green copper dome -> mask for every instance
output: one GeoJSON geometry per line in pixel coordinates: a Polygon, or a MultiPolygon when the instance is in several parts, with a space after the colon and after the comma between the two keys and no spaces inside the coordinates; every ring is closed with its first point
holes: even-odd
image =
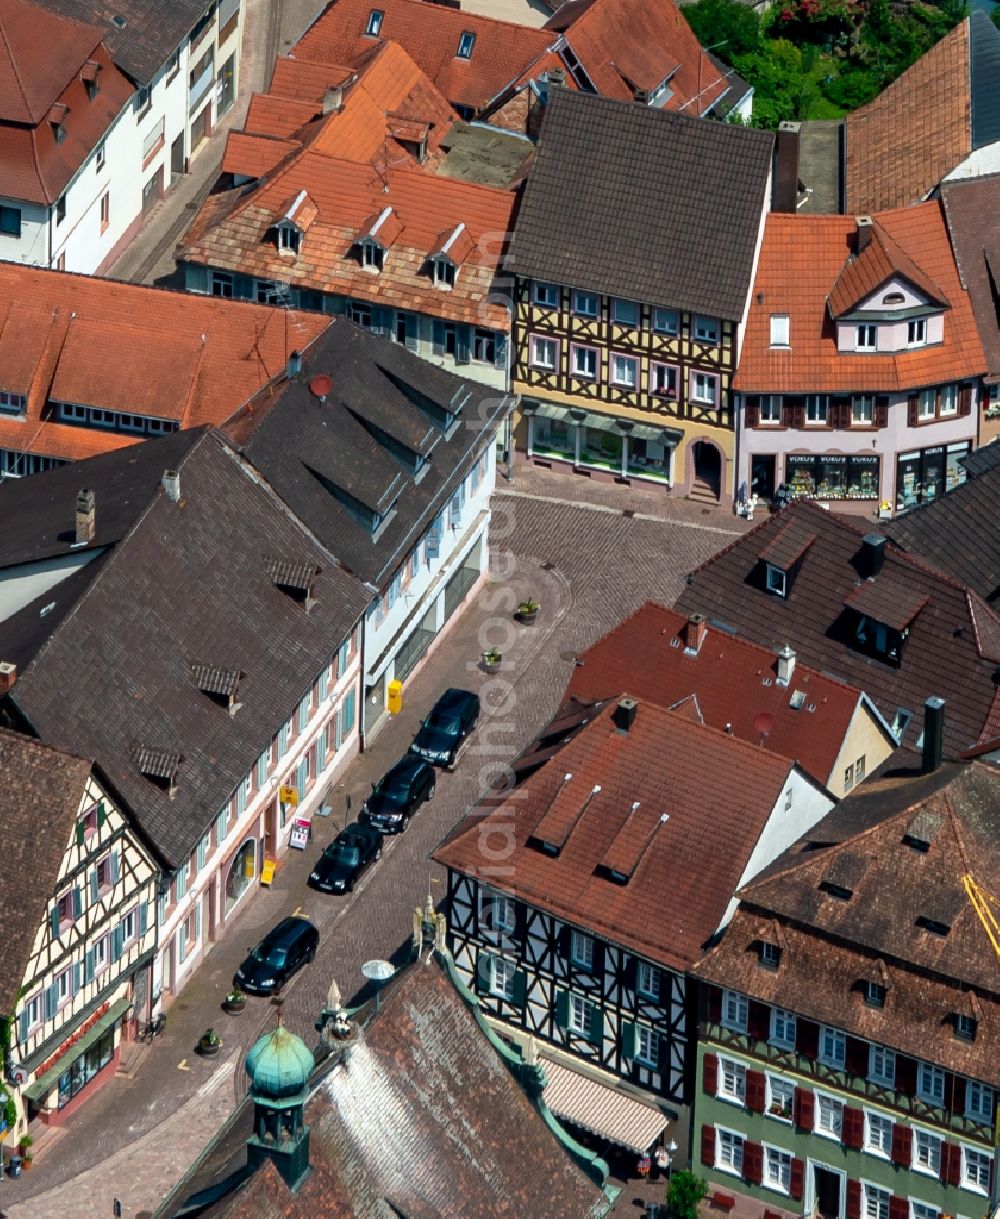
{"type": "Polygon", "coordinates": [[[263,1035],[247,1053],[245,1068],[250,1079],[251,1094],[263,1100],[281,1100],[294,1096],[303,1091],[315,1066],[314,1056],[300,1038],[280,1023],[277,1028],[263,1035]]]}

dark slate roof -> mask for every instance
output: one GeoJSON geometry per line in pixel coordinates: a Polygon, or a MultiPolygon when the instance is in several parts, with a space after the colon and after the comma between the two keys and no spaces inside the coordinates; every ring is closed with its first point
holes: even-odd
{"type": "Polygon", "coordinates": [[[9,632],[20,647],[23,667],[9,696],[15,709],[45,742],[91,756],[168,867],[180,863],[364,610],[370,595],[337,565],[269,489],[259,484],[218,433],[194,431],[171,459],[180,476],[181,502],[175,503],[158,488],[168,442],[156,441],[17,482],[3,491],[4,520],[20,530],[20,516],[50,501],[48,486],[98,486],[97,513],[116,517],[113,502],[118,486],[132,494],[133,523],[106,555],[38,599],[55,606],[32,638],[33,652],[24,645],[24,618],[38,612],[39,601],[0,625],[0,656],[6,655],[9,632]],[[319,568],[311,609],[275,585],[266,564],[272,554],[319,568]],[[198,663],[246,673],[239,683],[240,710],[234,715],[199,689],[191,670],[198,663]],[[175,798],[142,773],[152,750],[161,757],[180,755],[175,798]],[[144,461],[152,449],[145,500],[139,495],[134,460],[144,461]],[[92,477],[99,465],[103,482],[92,477]]]}
{"type": "Polygon", "coordinates": [[[995,467],[966,482],[938,499],[911,511],[887,524],[884,531],[902,548],[924,558],[974,590],[987,601],[994,602],[1000,594],[1000,532],[996,526],[1000,516],[1000,467],[995,467]]]}
{"type": "Polygon", "coordinates": [[[956,756],[976,743],[993,707],[999,648],[994,641],[998,620],[993,610],[973,591],[920,558],[886,544],[883,570],[870,587],[876,591],[881,583],[907,589],[909,598],[926,598],[903,641],[899,667],[863,654],[850,645],[854,615],[844,604],[861,583],[859,560],[865,526],[808,503],[794,503],[749,532],[692,573],[675,608],[684,613],[700,612],[773,650],[789,644],[804,662],[867,692],[890,724],[898,707],[913,713],[903,744],[913,744],[922,731],[923,704],[930,695],[946,699],[944,744],[946,755],[956,756]],[[791,573],[788,597],[778,597],[765,591],[762,554],[770,539],[790,527],[815,539],[791,573]]]}
{"type": "MultiPolygon", "coordinates": [[[[977,327],[986,358],[988,379],[1000,380],[1000,218],[994,205],[1000,182],[1000,175],[991,175],[942,183],[941,197],[948,230],[962,284],[970,295],[977,327]]],[[[965,463],[971,474],[975,459],[974,453],[965,463]]],[[[1000,40],[1000,32],[988,24],[1000,40]]]]}
{"type": "Polygon", "coordinates": [[[969,44],[971,87],[971,129],[973,150],[1000,140],[1000,33],[986,12],[976,9],[969,16],[969,44]]]}
{"type": "Polygon", "coordinates": [[[210,6],[209,0],[108,0],[104,3],[94,0],[36,0],[45,7],[64,16],[97,26],[106,31],[104,39],[116,65],[139,85],[148,84],[210,6]],[[124,17],[126,23],[122,27],[113,21],[114,16],[124,17]]]}
{"type": "Polygon", "coordinates": [[[48,901],[52,898],[65,852],[69,845],[91,766],[90,762],[51,748],[25,736],[0,729],[0,822],[4,831],[3,865],[0,869],[0,924],[4,929],[4,949],[0,956],[0,1011],[12,1013],[29,962],[36,932],[44,920],[48,901]]]}
{"type": "Polygon", "coordinates": [[[440,369],[395,344],[378,338],[345,319],[335,319],[305,353],[302,373],[271,390],[263,391],[228,429],[249,459],[299,517],[352,573],[379,586],[387,582],[491,440],[513,402],[504,394],[440,369]],[[375,536],[338,499],[331,486],[380,513],[395,504],[394,514],[375,536]],[[419,481],[395,453],[403,450],[426,457],[429,463],[419,481]],[[310,391],[309,383],[319,374],[328,374],[334,382],[323,403],[310,391]],[[459,421],[448,438],[432,413],[459,412],[459,421]]]}
{"type": "Polygon", "coordinates": [[[975,450],[961,460],[969,478],[975,478],[1000,466],[1000,441],[994,441],[975,450]]]}
{"type": "Polygon", "coordinates": [[[526,187],[506,264],[515,274],[735,320],[742,318],[750,289],[773,148],[772,134],[563,89],[553,91],[543,122],[538,153],[526,187]]]}

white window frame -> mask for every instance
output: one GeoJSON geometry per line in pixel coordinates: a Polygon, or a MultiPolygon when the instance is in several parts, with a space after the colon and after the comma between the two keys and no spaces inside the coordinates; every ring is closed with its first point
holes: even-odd
{"type": "Polygon", "coordinates": [[[582,1035],[589,1035],[592,1006],[588,1000],[580,995],[571,992],[569,1003],[569,1031],[582,1035]]]}
{"type": "Polygon", "coordinates": [[[759,959],[761,964],[768,968],[777,969],[780,964],[781,950],[779,946],[768,941],[761,941],[760,948],[759,959]]]}
{"type": "Polygon", "coordinates": [[[864,1113],[864,1150],[869,1154],[885,1160],[891,1159],[892,1144],[894,1124],[893,1119],[886,1114],[873,1112],[866,1109],[864,1113]]]}
{"type": "Polygon", "coordinates": [[[498,894],[492,894],[492,924],[497,930],[513,932],[516,925],[516,916],[515,905],[512,899],[504,895],[498,894]]]}
{"type": "Polygon", "coordinates": [[[576,344],[571,344],[571,352],[572,374],[578,378],[596,381],[599,367],[599,354],[597,348],[576,344]],[[581,368],[579,358],[582,354],[587,356],[593,368],[581,368]]]}
{"type": "Polygon", "coordinates": [[[516,967],[514,962],[504,957],[490,957],[490,994],[510,1001],[513,996],[514,977],[516,973],[516,967]]]}
{"type": "Polygon", "coordinates": [[[919,1062],[917,1072],[917,1096],[926,1103],[938,1107],[942,1107],[944,1103],[945,1071],[941,1068],[924,1062],[919,1062]],[[926,1086],[929,1081],[931,1086],[926,1086]]]}
{"type": "Polygon", "coordinates": [[[545,336],[531,335],[530,340],[530,363],[532,367],[546,371],[557,371],[559,360],[559,347],[558,340],[545,336]],[[540,350],[547,352],[551,351],[551,362],[543,362],[539,357],[540,350]]]}
{"type": "Polygon", "coordinates": [[[851,427],[874,427],[874,417],[875,399],[873,394],[855,394],[851,400],[851,427]]]}
{"type": "Polygon", "coordinates": [[[613,385],[628,389],[638,389],[639,363],[638,358],[620,353],[612,353],[611,360],[611,381],[613,385]],[[631,380],[626,376],[620,375],[619,369],[631,369],[631,380]]]}
{"type": "Polygon", "coordinates": [[[812,394],[806,396],[806,406],[805,421],[807,426],[821,427],[828,426],[829,416],[829,396],[822,394],[812,394]]]}
{"type": "Polygon", "coordinates": [[[937,394],[934,388],[919,390],[918,403],[918,419],[922,421],[932,420],[936,417],[937,409],[937,394]]]}
{"type": "Polygon", "coordinates": [[[910,1219],[940,1219],[941,1213],[940,1209],[929,1204],[914,1199],[910,1199],[910,1219]]]}
{"type": "Polygon", "coordinates": [[[659,1053],[660,1033],[648,1026],[639,1024],[635,1026],[635,1061],[649,1067],[656,1068],[659,1064],[659,1053]]]}
{"type": "Polygon", "coordinates": [[[719,396],[719,377],[715,374],[692,369],[690,385],[690,393],[693,401],[717,407],[719,396]]]}
{"type": "Polygon", "coordinates": [[[797,1016],[789,1010],[774,1007],[771,1011],[770,1043],[780,1048],[789,1049],[795,1048],[797,1016]]]}
{"type": "Polygon", "coordinates": [[[927,340],[926,335],[926,319],[922,318],[908,320],[907,328],[908,330],[907,337],[907,347],[920,347],[926,345],[927,340]]]}
{"type": "Polygon", "coordinates": [[[443,255],[434,259],[434,282],[437,287],[448,289],[454,288],[457,272],[455,265],[450,258],[443,255]]]}
{"type": "Polygon", "coordinates": [[[891,1088],[895,1088],[896,1060],[895,1051],[874,1043],[870,1045],[868,1077],[870,1081],[878,1085],[891,1088]]]}
{"type": "Polygon", "coordinates": [[[786,348],[790,346],[790,316],[786,314],[770,314],[770,347],[786,348]]]}
{"type": "Polygon", "coordinates": [[[384,11],[377,9],[372,9],[369,14],[368,20],[366,24],[365,33],[366,36],[375,38],[379,37],[384,19],[384,11]]]}
{"type": "Polygon", "coordinates": [[[953,383],[940,386],[940,416],[945,417],[952,417],[958,413],[959,389],[957,385],[953,383]]]}
{"type": "Polygon", "coordinates": [[[740,1132],[718,1127],[716,1133],[715,1168],[719,1171],[727,1173],[738,1177],[742,1176],[745,1136],[740,1132]]]}
{"type": "Polygon", "coordinates": [[[943,1137],[933,1132],[919,1127],[913,1127],[912,1154],[912,1165],[913,1170],[936,1178],[940,1176],[941,1166],[941,1153],[943,1137]]]}
{"type": "Polygon", "coordinates": [[[679,333],[679,315],[677,310],[657,307],[653,309],[652,322],[653,332],[675,336],[679,333]]]}
{"type": "Polygon", "coordinates": [[[978,1022],[971,1016],[966,1013],[956,1013],[955,1022],[955,1035],[962,1040],[973,1041],[976,1035],[978,1022]]]}
{"type": "Polygon", "coordinates": [[[843,1030],[837,1029],[831,1026],[821,1024],[819,1038],[819,1061],[834,1068],[844,1068],[846,1059],[846,1035],[843,1030]],[[837,1046],[839,1050],[835,1053],[828,1053],[827,1040],[831,1046],[837,1046]]]}
{"type": "Polygon", "coordinates": [[[780,425],[782,414],[782,401],[780,395],[772,394],[765,394],[760,396],[760,401],[758,411],[758,417],[759,423],[767,425],[780,425]]]}
{"type": "Polygon", "coordinates": [[[788,1123],[792,1123],[795,1085],[793,1081],[782,1076],[766,1074],[765,1114],[774,1120],[788,1123]],[[784,1105],[787,1099],[787,1114],[770,1112],[773,1104],[777,1103],[784,1105]]]}
{"type": "Polygon", "coordinates": [[[774,1192],[786,1195],[790,1194],[791,1177],[792,1153],[783,1149],[765,1144],[763,1148],[764,1154],[763,1176],[762,1183],[764,1187],[774,1192]]]}
{"type": "Polygon", "coordinates": [[[636,980],[637,992],[641,997],[655,1001],[659,1001],[661,988],[661,972],[659,968],[647,962],[639,960],[636,965],[636,980]]]}
{"type": "Polygon", "coordinates": [[[962,1161],[961,1166],[961,1176],[962,1188],[984,1196],[988,1196],[993,1156],[987,1152],[961,1144],[962,1161]]]}
{"type": "Polygon", "coordinates": [[[676,398],[679,392],[680,372],[678,366],[654,360],[650,365],[650,381],[649,392],[656,395],[676,398]],[[673,383],[672,387],[668,384],[663,386],[659,384],[661,377],[665,381],[673,383]]]}
{"type": "Polygon", "coordinates": [[[843,1130],[844,1102],[836,1097],[817,1091],[815,1096],[814,1133],[819,1137],[840,1141],[842,1137],[843,1130]]]}
{"type": "Polygon", "coordinates": [[[786,597],[787,584],[786,575],[784,570],[770,563],[765,563],[766,575],[766,591],[781,597],[786,597]]]}
{"type": "Polygon", "coordinates": [[[862,1219],[889,1219],[890,1198],[891,1194],[889,1190],[869,1182],[862,1182],[862,1200],[861,1215],[862,1219]]]}
{"type": "Polygon", "coordinates": [[[733,1059],[720,1056],[718,1060],[717,1085],[716,1093],[719,1098],[744,1106],[746,1098],[746,1065],[733,1059]]]}
{"type": "Polygon", "coordinates": [[[594,966],[594,941],[593,937],[574,929],[571,931],[570,946],[570,957],[573,965],[588,971],[592,971],[594,966]]]}
{"type": "Polygon", "coordinates": [[[965,1112],[967,1117],[992,1123],[993,1115],[994,1089],[989,1085],[973,1080],[966,1080],[965,1093],[965,1112]],[[977,1097],[977,1104],[972,1103],[973,1096],[977,1097]]]}
{"type": "Polygon", "coordinates": [[[856,343],[854,348],[858,351],[877,351],[877,335],[878,327],[873,323],[857,324],[855,337],[856,343]]]}
{"type": "Polygon", "coordinates": [[[278,245],[279,251],[292,253],[297,255],[300,251],[302,232],[293,224],[286,222],[278,225],[278,245]]]}
{"type": "Polygon", "coordinates": [[[748,1000],[746,996],[732,990],[724,990],[722,997],[722,1007],[721,1022],[723,1026],[733,1031],[746,1032],[748,1025],[748,1000]]]}

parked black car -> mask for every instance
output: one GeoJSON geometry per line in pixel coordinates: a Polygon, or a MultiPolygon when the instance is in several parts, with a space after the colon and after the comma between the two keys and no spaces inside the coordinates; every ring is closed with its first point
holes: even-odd
{"type": "Polygon", "coordinates": [[[480,701],[477,695],[469,691],[453,688],[446,691],[439,699],[422,725],[410,747],[411,752],[436,765],[453,769],[463,744],[475,727],[479,717],[480,701]]]}
{"type": "Polygon", "coordinates": [[[435,773],[432,766],[414,754],[407,754],[394,765],[373,788],[372,793],[363,806],[360,819],[383,833],[397,833],[406,828],[410,818],[421,804],[433,797],[436,784],[435,773]]]}
{"type": "Polygon", "coordinates": [[[301,967],[314,959],[320,936],[315,926],[303,917],[286,917],[273,928],[248,955],[233,977],[234,985],[244,992],[254,995],[269,995],[280,989],[301,967]]]}
{"type": "Polygon", "coordinates": [[[374,827],[355,822],[346,827],[323,852],[308,879],[309,886],[322,892],[331,893],[341,893],[350,892],[366,869],[382,855],[382,834],[374,827]]]}

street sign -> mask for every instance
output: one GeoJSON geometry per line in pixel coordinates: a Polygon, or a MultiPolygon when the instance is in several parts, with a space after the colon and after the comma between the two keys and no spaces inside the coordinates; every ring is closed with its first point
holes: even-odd
{"type": "Polygon", "coordinates": [[[279,801],[283,804],[293,806],[297,806],[299,800],[297,787],[291,786],[281,786],[279,789],[279,801]]]}

